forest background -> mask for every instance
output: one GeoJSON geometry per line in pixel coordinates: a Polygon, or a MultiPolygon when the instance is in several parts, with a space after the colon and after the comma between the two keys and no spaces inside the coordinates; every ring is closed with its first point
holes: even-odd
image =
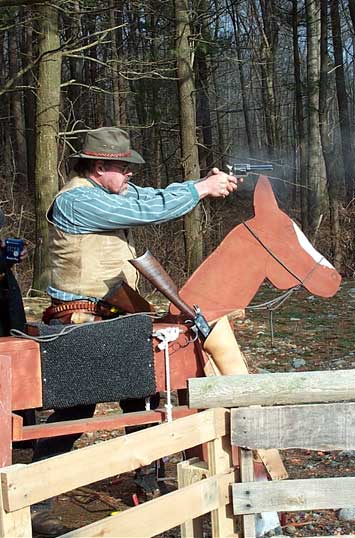
{"type": "MultiPolygon", "coordinates": [[[[7,216],[6,236],[24,237],[30,254],[20,269],[20,278],[24,291],[35,293],[46,290],[49,275],[48,230],[45,214],[52,199],[65,180],[67,159],[80,145],[80,139],[87,129],[110,125],[119,126],[129,131],[135,148],[142,153],[146,161],[143,171],[137,170],[133,180],[144,186],[163,187],[172,182],[202,177],[213,165],[228,171],[227,165],[237,162],[273,163],[272,182],[281,204],[297,221],[319,250],[346,276],[353,276],[355,269],[354,241],[355,237],[355,73],[354,68],[355,22],[355,0],[136,0],[65,0],[50,2],[27,0],[0,0],[0,118],[0,204],[7,216]]],[[[214,249],[229,230],[253,211],[250,194],[254,181],[248,176],[240,193],[222,201],[205,202],[182,220],[135,231],[139,254],[149,246],[179,284],[214,249]]]]}

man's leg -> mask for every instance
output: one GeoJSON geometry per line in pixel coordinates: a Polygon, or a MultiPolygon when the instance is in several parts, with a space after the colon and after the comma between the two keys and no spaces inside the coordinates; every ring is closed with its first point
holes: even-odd
{"type": "MultiPolygon", "coordinates": [[[[135,475],[135,482],[140,490],[143,492],[148,500],[157,496],[161,493],[157,480],[157,476],[162,477],[164,472],[164,465],[162,461],[158,461],[136,470],[135,475]],[[157,470],[158,467],[159,473],[157,470]]],[[[141,411],[145,409],[145,401],[144,397],[139,399],[129,399],[120,401],[120,406],[123,412],[126,413],[141,411]]],[[[150,397],[150,408],[155,409],[159,406],[160,398],[160,394],[158,393],[150,397]]],[[[149,427],[149,425],[142,425],[140,426],[130,426],[125,428],[126,434],[132,433],[149,427]]]]}
{"type": "MultiPolygon", "coordinates": [[[[51,457],[68,452],[71,450],[76,440],[80,438],[81,433],[55,437],[38,440],[34,451],[33,462],[51,457]]],[[[55,410],[48,418],[46,422],[49,423],[88,418],[93,417],[95,410],[95,404],[88,405],[80,405],[68,408],[60,409],[55,410]]]]}
{"type": "MultiPolygon", "coordinates": [[[[53,504],[53,499],[49,499],[31,506],[32,518],[32,532],[51,537],[59,536],[69,530],[62,524],[60,519],[52,514],[53,504]]],[[[33,462],[49,458],[58,455],[69,452],[72,448],[76,440],[80,438],[81,433],[42,439],[37,441],[34,451],[33,462]]],[[[79,419],[89,418],[93,416],[95,411],[95,404],[83,405],[62,409],[55,410],[48,418],[46,422],[51,423],[79,419]]]]}

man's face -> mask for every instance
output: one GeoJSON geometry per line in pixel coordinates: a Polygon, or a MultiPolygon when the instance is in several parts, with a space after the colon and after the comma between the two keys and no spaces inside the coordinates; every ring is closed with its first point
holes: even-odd
{"type": "Polygon", "coordinates": [[[96,170],[97,174],[97,182],[112,193],[117,194],[124,194],[127,190],[127,184],[132,174],[129,164],[122,161],[98,161],[96,170]]]}

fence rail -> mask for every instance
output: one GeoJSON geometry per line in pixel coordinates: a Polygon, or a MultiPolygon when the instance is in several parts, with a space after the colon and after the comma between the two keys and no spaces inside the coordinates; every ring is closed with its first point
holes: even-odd
{"type": "Polygon", "coordinates": [[[0,493],[0,538],[32,538],[30,514],[30,505],[79,487],[139,468],[163,457],[206,443],[211,443],[210,452],[210,469],[208,478],[148,502],[64,535],[63,538],[104,536],[119,537],[149,537],[210,512],[215,513],[219,528],[232,529],[225,536],[234,536],[231,497],[231,485],[235,480],[235,475],[231,469],[230,452],[225,453],[225,445],[231,446],[229,436],[228,443],[219,441],[230,434],[230,412],[225,409],[209,410],[101,443],[28,465],[15,465],[0,469],[1,484],[0,493]],[[226,515],[226,505],[230,505],[229,516],[226,515]]]}
{"type": "MultiPolygon", "coordinates": [[[[310,450],[347,450],[355,448],[355,403],[342,402],[332,403],[310,403],[315,401],[322,402],[338,399],[347,400],[355,399],[355,369],[339,372],[308,372],[284,374],[269,374],[247,378],[247,388],[240,379],[226,378],[205,397],[205,407],[210,407],[212,401],[216,398],[225,405],[245,405],[246,401],[252,402],[252,406],[231,409],[231,443],[240,447],[241,469],[241,483],[233,483],[233,511],[236,516],[242,516],[244,533],[244,538],[255,538],[255,515],[261,512],[302,511],[317,509],[335,509],[355,506],[355,477],[318,478],[264,482],[254,482],[252,449],[265,449],[273,447],[279,449],[300,448],[310,450]],[[217,391],[222,385],[227,388],[217,397],[217,391]],[[270,402],[287,405],[269,406],[270,402]],[[250,393],[253,387],[256,393],[250,393]]],[[[198,381],[195,385],[191,379],[193,387],[192,396],[190,390],[190,401],[196,401],[207,385],[198,381]]]]}
{"type": "Polygon", "coordinates": [[[348,401],[355,398],[355,370],[337,372],[312,372],[207,378],[190,380],[190,405],[205,407],[219,406],[174,421],[28,465],[15,465],[0,469],[0,538],[32,538],[30,505],[82,486],[139,468],[165,456],[208,443],[208,468],[200,462],[183,462],[178,469],[179,490],[65,534],[61,538],[116,537],[150,537],[181,524],[183,537],[199,538],[203,535],[199,516],[212,512],[212,538],[232,537],[255,538],[255,514],[262,512],[285,511],[303,511],[317,509],[335,509],[355,505],[355,477],[347,477],[259,482],[254,480],[253,450],[299,448],[315,450],[355,449],[355,404],[348,401]],[[237,483],[232,455],[235,450],[239,447],[240,482],[237,483]],[[236,519],[242,520],[242,534],[236,534],[236,519]],[[221,406],[240,407],[231,410],[219,407],[221,406]]]}
{"type": "Polygon", "coordinates": [[[278,405],[333,402],[355,400],[355,369],[350,370],[301,372],[293,373],[281,373],[246,375],[240,375],[200,378],[189,379],[188,382],[190,407],[202,409],[221,407],[235,407],[257,405],[278,405]]]}

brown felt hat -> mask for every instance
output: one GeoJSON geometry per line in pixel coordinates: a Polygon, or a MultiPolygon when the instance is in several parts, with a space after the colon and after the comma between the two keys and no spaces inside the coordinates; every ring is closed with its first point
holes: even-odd
{"type": "Polygon", "coordinates": [[[107,160],[117,160],[137,164],[143,164],[145,162],[141,155],[131,148],[129,134],[117,127],[104,127],[92,130],[91,130],[86,133],[82,149],[69,157],[74,158],[81,158],[107,160]]]}

